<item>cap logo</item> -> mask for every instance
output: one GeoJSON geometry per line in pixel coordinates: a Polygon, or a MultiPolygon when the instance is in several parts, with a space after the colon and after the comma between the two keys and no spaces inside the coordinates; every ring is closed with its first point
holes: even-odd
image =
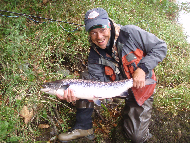
{"type": "Polygon", "coordinates": [[[99,13],[95,11],[93,11],[89,14],[88,19],[93,19],[99,16],[99,13]]]}

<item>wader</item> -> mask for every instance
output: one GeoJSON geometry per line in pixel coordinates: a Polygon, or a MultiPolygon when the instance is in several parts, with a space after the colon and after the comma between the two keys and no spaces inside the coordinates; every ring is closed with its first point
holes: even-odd
{"type": "MultiPolygon", "coordinates": [[[[151,137],[151,135],[148,128],[150,121],[152,110],[153,97],[152,96],[147,100],[146,100],[142,106],[139,106],[136,101],[134,97],[131,92],[130,90],[129,93],[129,94],[126,99],[126,103],[124,109],[124,113],[123,117],[124,121],[123,125],[125,133],[124,133],[126,137],[132,141],[132,142],[137,143],[145,142],[147,139],[151,137]]],[[[74,129],[85,129],[85,130],[93,128],[92,127],[92,114],[94,106],[94,103],[87,100],[78,100],[76,106],[77,110],[76,115],[76,123],[74,127],[74,129]]],[[[81,78],[84,79],[91,79],[89,74],[87,73],[89,72],[84,72],[81,74],[81,78]]]]}
{"type": "Polygon", "coordinates": [[[152,136],[149,132],[149,129],[148,129],[151,117],[153,100],[153,95],[145,101],[143,105],[141,106],[138,105],[135,99],[130,90],[129,91],[129,96],[127,96],[125,103],[124,111],[123,116],[123,125],[126,137],[131,140],[135,143],[142,143],[144,142],[152,136]]]}

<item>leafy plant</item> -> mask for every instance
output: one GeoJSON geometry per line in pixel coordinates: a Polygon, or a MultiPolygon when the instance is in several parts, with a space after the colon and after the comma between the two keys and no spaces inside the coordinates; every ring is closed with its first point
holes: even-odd
{"type": "MultiPolygon", "coordinates": [[[[79,73],[86,68],[89,49],[88,36],[83,27],[74,32],[67,32],[72,31],[78,27],[67,23],[59,22],[53,22],[48,20],[27,16],[19,15],[15,18],[11,17],[0,16],[0,100],[0,113],[1,117],[0,122],[0,142],[32,142],[36,141],[38,136],[41,136],[42,131],[37,126],[43,123],[47,124],[52,128],[57,128],[63,131],[67,131],[71,124],[68,125],[70,118],[70,113],[74,114],[70,104],[61,102],[53,96],[48,96],[40,92],[40,86],[43,82],[67,78],[77,78],[79,73]],[[25,107],[34,111],[34,115],[26,125],[23,118],[20,114],[21,110],[25,107]],[[54,109],[54,107],[61,116],[60,119],[56,119],[57,115],[54,109]]],[[[182,30],[182,27],[175,23],[175,19],[180,8],[178,5],[167,0],[146,0],[142,1],[138,0],[131,1],[111,0],[102,0],[97,1],[93,0],[81,1],[76,0],[72,1],[49,1],[33,0],[29,1],[25,0],[14,1],[8,0],[2,0],[0,7],[1,10],[6,10],[29,15],[33,15],[75,23],[83,25],[84,14],[89,9],[96,7],[102,7],[107,10],[109,15],[115,22],[123,25],[130,24],[136,25],[154,34],[165,41],[166,41],[168,50],[167,56],[164,61],[157,66],[155,70],[157,75],[158,80],[157,93],[156,91],[154,106],[158,108],[163,108],[167,111],[171,111],[176,114],[181,110],[189,109],[189,102],[190,68],[189,64],[190,60],[190,49],[182,30]]],[[[103,115],[106,119],[111,120],[110,111],[102,111],[103,115]]],[[[14,14],[5,12],[0,12],[4,15],[14,16],[14,14]]]]}

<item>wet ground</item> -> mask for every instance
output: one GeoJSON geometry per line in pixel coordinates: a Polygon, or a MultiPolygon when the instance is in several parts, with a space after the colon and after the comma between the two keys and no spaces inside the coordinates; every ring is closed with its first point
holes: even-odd
{"type": "MultiPolygon", "coordinates": [[[[161,111],[155,108],[153,110],[151,124],[150,122],[150,127],[149,129],[153,136],[152,138],[148,140],[148,143],[186,143],[190,142],[190,111],[180,111],[178,115],[174,116],[170,113],[165,113],[165,114],[161,111]]],[[[116,132],[115,138],[116,138],[114,142],[118,143],[121,142],[126,142],[118,135],[122,134],[121,130],[118,126],[118,130],[116,132]]]]}
{"type": "MultiPolygon", "coordinates": [[[[152,117],[149,129],[153,136],[152,138],[148,140],[148,143],[186,143],[190,142],[190,110],[184,111],[179,111],[177,116],[169,112],[165,112],[161,110],[154,107],[153,110],[152,117]]],[[[112,112],[111,110],[110,115],[112,118],[107,119],[105,117],[106,117],[105,113],[103,113],[103,109],[100,109],[100,111],[98,115],[96,109],[93,116],[95,120],[94,121],[94,127],[96,139],[92,141],[87,140],[89,139],[83,138],[76,140],[71,141],[71,143],[131,143],[124,137],[121,122],[122,119],[118,117],[121,113],[122,112],[117,112],[113,117],[112,112]],[[103,120],[104,117],[105,121],[101,121],[103,120]],[[100,115],[103,114],[101,118],[100,115]]],[[[43,134],[39,137],[37,139],[38,141],[45,142],[49,140],[53,137],[52,133],[52,129],[50,132],[50,129],[46,129],[46,131],[43,130],[43,134]]],[[[53,142],[57,143],[60,142],[55,139],[50,142],[54,143],[53,142]]],[[[69,115],[74,118],[74,114],[69,115]]],[[[72,125],[72,120],[70,124],[72,125]]],[[[121,107],[116,107],[119,108],[121,107]]]]}

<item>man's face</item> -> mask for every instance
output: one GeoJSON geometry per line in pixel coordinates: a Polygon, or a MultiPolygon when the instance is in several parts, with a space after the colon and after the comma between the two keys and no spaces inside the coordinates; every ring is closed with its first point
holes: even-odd
{"type": "Polygon", "coordinates": [[[110,32],[111,28],[98,28],[91,30],[89,33],[91,39],[94,44],[95,44],[102,49],[105,49],[107,44],[108,44],[108,42],[110,38],[110,32]]]}

